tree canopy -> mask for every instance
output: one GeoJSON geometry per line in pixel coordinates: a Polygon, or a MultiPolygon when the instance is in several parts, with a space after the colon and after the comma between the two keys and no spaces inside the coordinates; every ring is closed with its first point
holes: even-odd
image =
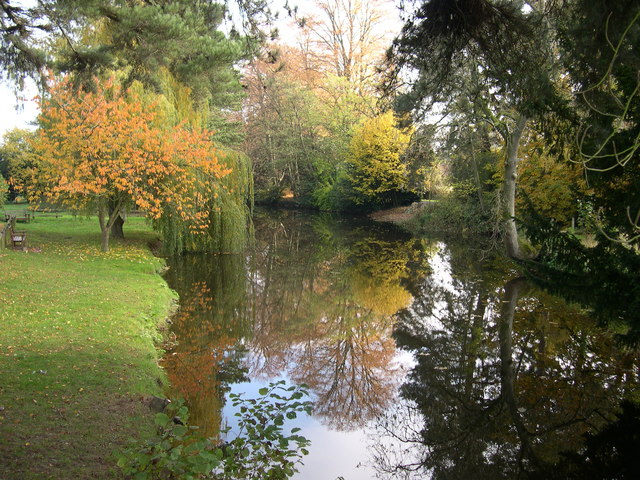
{"type": "Polygon", "coordinates": [[[354,199],[357,203],[364,203],[368,202],[378,205],[398,204],[399,197],[407,191],[407,176],[406,167],[401,161],[401,156],[408,146],[411,132],[406,129],[398,128],[396,119],[392,110],[366,121],[357,129],[351,142],[347,160],[350,178],[354,185],[354,189],[357,193],[354,199]]]}
{"type": "Polygon", "coordinates": [[[28,188],[29,198],[36,203],[43,200],[55,204],[62,204],[77,210],[97,210],[102,230],[102,249],[108,250],[109,233],[117,215],[126,207],[134,205],[152,218],[159,218],[168,204],[172,205],[195,233],[201,233],[207,230],[208,213],[201,208],[206,197],[214,194],[214,182],[230,172],[219,163],[217,150],[210,138],[210,133],[187,128],[183,125],[168,129],[163,127],[162,112],[157,103],[145,101],[134,87],[125,92],[113,77],[105,81],[95,79],[97,90],[93,92],[75,92],[69,80],[56,83],[51,89],[51,96],[43,101],[40,121],[42,125],[32,143],[36,163],[28,188]]]}
{"type": "Polygon", "coordinates": [[[640,54],[637,47],[640,42],[640,8],[636,2],[627,0],[594,2],[572,0],[559,16],[559,41],[562,62],[569,75],[574,93],[575,115],[572,119],[571,138],[576,147],[574,160],[584,167],[595,192],[591,199],[598,214],[598,222],[612,239],[620,234],[638,242],[640,231],[640,163],[638,149],[640,145],[640,76],[640,54]]]}
{"type": "MultiPolygon", "coordinates": [[[[183,82],[209,92],[217,91],[218,96],[224,96],[224,86],[238,78],[231,78],[226,70],[218,67],[243,56],[242,38],[236,32],[228,39],[218,28],[227,13],[226,4],[210,0],[195,2],[185,0],[167,0],[148,2],[132,0],[42,0],[35,7],[25,8],[13,0],[2,0],[0,7],[2,18],[0,61],[3,75],[11,79],[20,80],[29,75],[46,75],[45,68],[84,75],[86,80],[105,69],[130,67],[130,79],[149,79],[158,68],[165,67],[183,82]]],[[[238,5],[252,19],[261,13],[259,2],[241,0],[238,5]]]]}

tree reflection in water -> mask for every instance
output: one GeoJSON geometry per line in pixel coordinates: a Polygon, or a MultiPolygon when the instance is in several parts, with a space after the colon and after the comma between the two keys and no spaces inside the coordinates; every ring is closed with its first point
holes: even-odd
{"type": "Polygon", "coordinates": [[[433,479],[500,478],[570,478],[557,470],[568,465],[560,452],[584,452],[584,433],[596,432],[615,420],[620,400],[638,391],[638,353],[617,349],[611,334],[597,329],[581,310],[532,287],[524,278],[502,279],[487,261],[485,274],[471,266],[467,257],[456,257],[457,251],[452,251],[439,262],[451,265],[450,279],[427,276],[413,293],[414,303],[400,314],[395,334],[399,347],[414,353],[418,363],[402,388],[403,404],[376,421],[374,447],[376,466],[380,473],[392,478],[423,478],[428,471],[433,479]]]}
{"type": "Polygon", "coordinates": [[[310,229],[308,216],[295,216],[287,222],[267,222],[256,228],[256,252],[251,273],[251,296],[256,303],[253,309],[254,335],[251,345],[252,353],[251,376],[268,377],[285,372],[293,381],[309,385],[314,395],[315,407],[314,414],[336,429],[347,430],[358,428],[385,410],[397,389],[397,367],[393,361],[396,350],[391,334],[393,323],[392,315],[409,304],[411,296],[404,286],[411,274],[409,266],[426,265],[424,248],[419,242],[405,235],[384,233],[384,228],[375,231],[346,222],[327,217],[316,217],[310,229]]]}
{"type": "Polygon", "coordinates": [[[294,382],[309,384],[315,403],[315,415],[334,428],[344,430],[358,428],[384,411],[398,388],[395,342],[392,337],[393,314],[410,303],[411,295],[403,286],[415,272],[426,266],[428,251],[421,242],[383,227],[371,231],[372,223],[360,228],[352,222],[325,216],[310,217],[292,212],[283,212],[281,217],[256,218],[255,241],[248,255],[189,256],[172,260],[167,280],[179,293],[181,307],[174,319],[172,330],[178,341],[164,359],[175,392],[186,398],[198,423],[210,425],[213,432],[219,426],[225,383],[239,379],[246,371],[251,378],[268,379],[285,375],[294,382]],[[224,378],[221,372],[230,371],[235,374],[224,378]]]}
{"type": "Polygon", "coordinates": [[[247,368],[242,364],[246,349],[241,341],[250,331],[244,315],[239,315],[245,308],[246,283],[242,257],[229,255],[188,255],[172,259],[171,267],[166,276],[170,286],[176,290],[180,298],[180,308],[172,318],[171,331],[176,341],[173,345],[169,344],[162,362],[171,384],[171,396],[183,398],[188,404],[192,421],[197,424],[205,435],[215,437],[219,434],[222,420],[221,411],[229,385],[246,379],[247,368]]]}
{"type": "Polygon", "coordinates": [[[255,218],[255,240],[246,255],[188,256],[171,260],[167,280],[180,295],[180,309],[171,328],[177,340],[164,360],[175,393],[186,398],[196,422],[210,435],[219,431],[225,392],[230,384],[246,379],[271,380],[279,376],[311,386],[316,415],[328,429],[345,431],[366,429],[372,433],[371,456],[378,475],[390,478],[478,479],[487,478],[580,478],[585,465],[604,465],[613,472],[616,468],[602,459],[621,457],[614,453],[604,457],[597,448],[623,451],[601,431],[636,443],[616,415],[621,415],[627,424],[635,424],[633,404],[621,414],[620,401],[638,397],[638,351],[618,348],[611,332],[599,329],[584,311],[536,288],[496,259],[476,258],[469,246],[415,239],[392,229],[361,221],[286,211],[255,218]],[[398,368],[399,348],[415,359],[408,377],[398,368]],[[585,433],[593,435],[586,444],[585,433]]]}

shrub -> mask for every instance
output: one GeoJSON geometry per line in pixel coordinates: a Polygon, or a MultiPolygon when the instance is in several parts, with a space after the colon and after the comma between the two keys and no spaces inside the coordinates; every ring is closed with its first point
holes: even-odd
{"type": "Polygon", "coordinates": [[[188,425],[188,409],[180,401],[170,405],[168,412],[156,414],[155,420],[158,430],[158,435],[141,445],[132,445],[122,452],[117,452],[117,464],[128,477],[137,480],[148,480],[163,479],[170,480],[223,479],[286,479],[294,474],[303,456],[307,454],[308,440],[297,434],[298,428],[291,429],[289,435],[284,432],[285,419],[294,419],[301,412],[310,412],[311,403],[302,399],[308,394],[305,386],[286,387],[283,380],[260,390],[261,397],[257,399],[245,399],[240,395],[231,395],[232,402],[239,410],[237,414],[239,431],[236,437],[226,443],[214,438],[205,438],[198,434],[198,427],[188,425]]]}

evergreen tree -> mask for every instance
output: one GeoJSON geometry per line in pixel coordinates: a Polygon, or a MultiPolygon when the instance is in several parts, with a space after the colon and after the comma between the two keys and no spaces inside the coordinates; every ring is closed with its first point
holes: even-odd
{"type": "Polygon", "coordinates": [[[591,199],[598,214],[601,226],[612,239],[623,233],[636,245],[640,239],[640,98],[640,6],[636,0],[609,0],[594,2],[583,0],[572,0],[567,2],[558,19],[560,30],[561,59],[573,83],[576,115],[573,119],[575,127],[573,142],[577,151],[576,159],[584,164],[589,182],[595,193],[591,199]]]}

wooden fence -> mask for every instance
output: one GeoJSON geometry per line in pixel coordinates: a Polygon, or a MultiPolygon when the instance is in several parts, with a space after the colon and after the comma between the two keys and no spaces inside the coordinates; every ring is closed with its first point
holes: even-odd
{"type": "Polygon", "coordinates": [[[0,224],[0,250],[4,249],[12,245],[11,233],[13,229],[13,225],[10,218],[5,224],[0,224]]]}
{"type": "Polygon", "coordinates": [[[8,248],[12,248],[19,246],[24,250],[26,247],[26,232],[18,232],[16,229],[16,215],[7,215],[5,218],[5,223],[0,225],[0,250],[8,248]],[[15,243],[17,239],[19,239],[19,244],[15,243]]]}

